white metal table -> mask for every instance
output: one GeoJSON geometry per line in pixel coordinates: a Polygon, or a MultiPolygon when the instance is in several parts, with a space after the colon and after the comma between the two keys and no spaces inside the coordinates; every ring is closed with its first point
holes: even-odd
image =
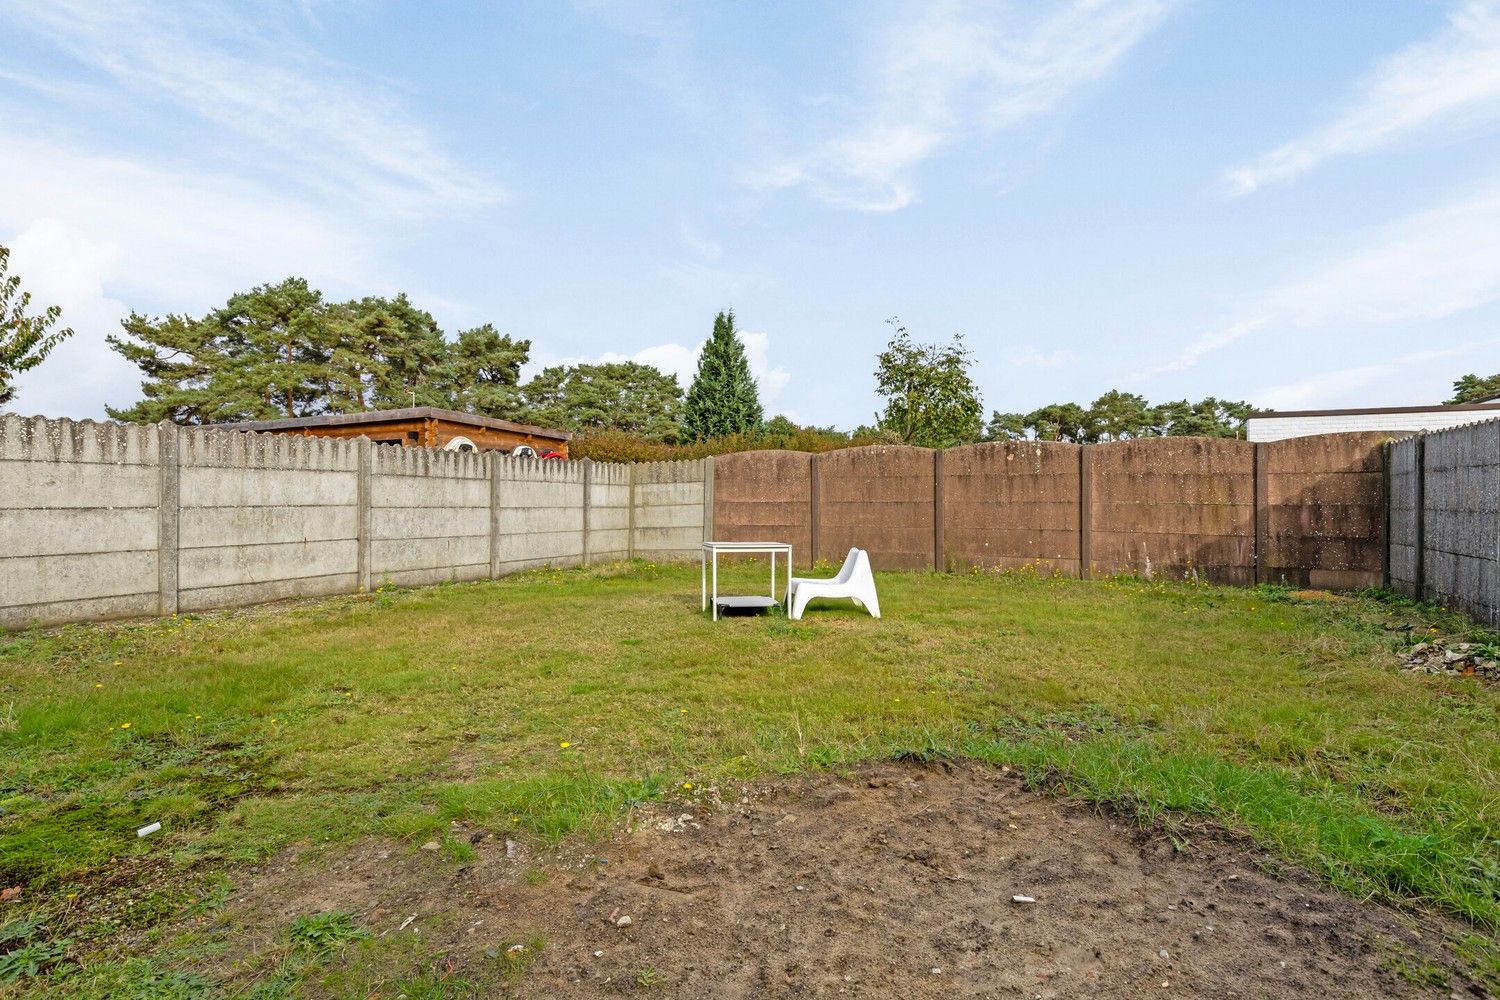
{"type": "Polygon", "coordinates": [[[718,611],[721,601],[717,592],[717,558],[720,553],[743,554],[769,554],[771,558],[770,575],[770,598],[724,598],[723,602],[733,600],[740,607],[769,607],[776,604],[777,575],[776,571],[777,555],[784,555],[786,559],[786,574],[789,588],[792,563],[792,548],[789,543],[753,541],[704,541],[701,547],[701,609],[713,608],[713,621],[718,619],[718,611]],[[710,566],[712,575],[710,584],[710,566]]]}

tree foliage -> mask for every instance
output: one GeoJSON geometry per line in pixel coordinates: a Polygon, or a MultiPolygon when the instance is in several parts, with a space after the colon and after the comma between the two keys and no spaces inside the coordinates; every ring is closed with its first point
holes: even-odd
{"type": "Polygon", "coordinates": [[[520,369],[529,359],[531,344],[529,340],[514,340],[508,335],[500,335],[490,323],[461,332],[449,349],[446,383],[448,394],[447,406],[503,419],[530,419],[520,387],[520,369]]]}
{"type": "Polygon", "coordinates": [[[1007,440],[1033,438],[1037,440],[1094,443],[1160,436],[1194,436],[1243,438],[1250,409],[1249,404],[1208,397],[1196,403],[1180,400],[1152,406],[1140,395],[1111,390],[1102,395],[1086,408],[1076,403],[1049,404],[1025,414],[993,412],[986,429],[986,439],[1007,440]]]}
{"type": "Polygon", "coordinates": [[[519,385],[519,370],[529,357],[530,343],[503,336],[487,324],[462,333],[450,343],[431,314],[414,306],[404,294],[330,303],[303,279],[291,278],[231,296],[223,306],[201,317],[180,315],[152,318],[133,313],[122,323],[122,334],[107,337],[110,346],[142,371],[141,399],[128,407],[106,408],[115,419],[150,422],[165,420],[191,424],[291,417],[428,404],[512,419],[524,416],[519,385]]]}
{"type": "Polygon", "coordinates": [[[1485,377],[1474,374],[1466,374],[1453,383],[1454,396],[1445,402],[1450,405],[1490,401],[1500,396],[1500,373],[1485,377]]]}
{"type": "Polygon", "coordinates": [[[711,336],[700,353],[697,370],[685,400],[682,422],[684,437],[690,440],[751,432],[760,426],[763,416],[757,385],[751,374],[745,350],[734,325],[734,315],[732,310],[716,315],[711,336]]]}
{"type": "Polygon", "coordinates": [[[942,448],[979,440],[982,423],[981,399],[969,372],[973,355],[958,335],[947,345],[916,343],[895,317],[887,322],[895,332],[886,349],[878,355],[877,391],[886,401],[884,410],[878,417],[878,429],[895,434],[903,443],[942,448]]]}
{"type": "Polygon", "coordinates": [[[586,431],[570,443],[570,455],[575,458],[591,458],[597,461],[633,462],[690,459],[754,450],[768,449],[823,452],[872,444],[890,443],[889,438],[879,432],[864,430],[847,433],[828,427],[802,427],[782,415],[767,420],[757,431],[676,443],[652,440],[621,431],[586,431]]]}
{"type": "Polygon", "coordinates": [[[547,367],[522,388],[527,413],[532,422],[575,431],[623,431],[652,440],[675,440],[680,428],[682,391],[675,375],[666,374],[653,367],[633,362],[622,362],[547,367]]]}
{"type": "Polygon", "coordinates": [[[60,316],[60,307],[49,306],[38,314],[30,312],[31,294],[20,290],[20,276],[8,275],[10,250],[0,245],[0,408],[8,405],[16,395],[14,383],[16,376],[39,365],[56,346],[73,334],[70,328],[53,329],[60,316]]]}

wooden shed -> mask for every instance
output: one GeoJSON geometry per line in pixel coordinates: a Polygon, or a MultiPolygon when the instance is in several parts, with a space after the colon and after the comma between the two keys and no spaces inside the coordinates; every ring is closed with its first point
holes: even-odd
{"type": "Polygon", "coordinates": [[[570,432],[461,412],[431,407],[408,408],[243,422],[221,425],[224,429],[346,438],[366,436],[378,444],[483,451],[496,450],[508,453],[523,445],[532,448],[539,455],[555,452],[567,458],[570,432]]]}

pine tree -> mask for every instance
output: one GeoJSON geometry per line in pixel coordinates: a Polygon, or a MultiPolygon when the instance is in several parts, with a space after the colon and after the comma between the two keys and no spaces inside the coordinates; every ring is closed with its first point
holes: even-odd
{"type": "Polygon", "coordinates": [[[121,325],[126,336],[107,336],[109,346],[143,371],[142,400],[127,408],[105,407],[114,419],[148,422],[168,419],[184,423],[209,423],[308,415],[324,412],[330,379],[329,360],[335,346],[334,329],[321,294],[299,278],[290,278],[274,285],[263,285],[231,297],[224,306],[199,319],[174,314],[158,320],[132,313],[121,325]]]}
{"type": "Polygon", "coordinates": [[[128,408],[105,407],[112,419],[152,424],[163,420],[186,424],[209,422],[216,407],[215,376],[224,371],[229,361],[216,338],[217,329],[207,318],[197,319],[183,315],[173,315],[157,320],[133,312],[121,324],[126,336],[108,335],[106,339],[111,348],[140,369],[144,377],[140,385],[143,398],[128,408]]]}
{"type": "Polygon", "coordinates": [[[579,431],[617,430],[655,440],[670,440],[678,432],[682,390],[674,376],[637,362],[619,362],[547,367],[522,387],[527,422],[579,431]]]}
{"type": "Polygon", "coordinates": [[[369,407],[377,409],[448,405],[444,376],[448,347],[442,331],[431,314],[414,306],[403,292],[392,299],[368,297],[348,306],[368,322],[377,324],[380,331],[374,342],[374,356],[382,365],[370,388],[369,407]]]}
{"type": "Polygon", "coordinates": [[[759,430],[763,417],[757,386],[750,372],[745,350],[734,326],[733,310],[717,314],[711,336],[701,351],[696,374],[686,398],[682,423],[685,438],[694,440],[759,430]]]}
{"type": "Polygon", "coordinates": [[[519,385],[520,369],[530,359],[530,340],[514,340],[508,335],[500,335],[490,323],[461,332],[456,341],[449,345],[445,379],[449,399],[447,405],[460,410],[503,419],[521,419],[525,406],[519,385]]]}

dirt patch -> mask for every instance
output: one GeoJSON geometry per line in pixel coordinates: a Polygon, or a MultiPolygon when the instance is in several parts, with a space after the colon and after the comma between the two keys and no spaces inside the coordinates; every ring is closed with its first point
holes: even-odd
{"type": "Polygon", "coordinates": [[[482,970],[517,942],[544,941],[508,990],[517,997],[597,997],[635,991],[666,997],[1249,997],[1484,994],[1453,972],[1441,989],[1433,984],[1453,962],[1443,951],[1443,927],[1334,893],[1301,876],[1270,874],[1247,849],[1198,835],[1184,851],[1166,835],[1143,833],[1127,820],[1028,789],[1012,774],[984,767],[925,768],[892,764],[868,767],[847,778],[817,776],[752,786],[724,802],[675,803],[635,814],[612,841],[535,855],[481,831],[454,831],[479,840],[477,860],[462,867],[402,844],[372,841],[311,865],[284,859],[266,867],[232,900],[226,919],[246,932],[227,959],[239,961],[268,949],[297,915],[334,908],[350,909],[375,936],[416,935],[458,975],[482,970]]]}

